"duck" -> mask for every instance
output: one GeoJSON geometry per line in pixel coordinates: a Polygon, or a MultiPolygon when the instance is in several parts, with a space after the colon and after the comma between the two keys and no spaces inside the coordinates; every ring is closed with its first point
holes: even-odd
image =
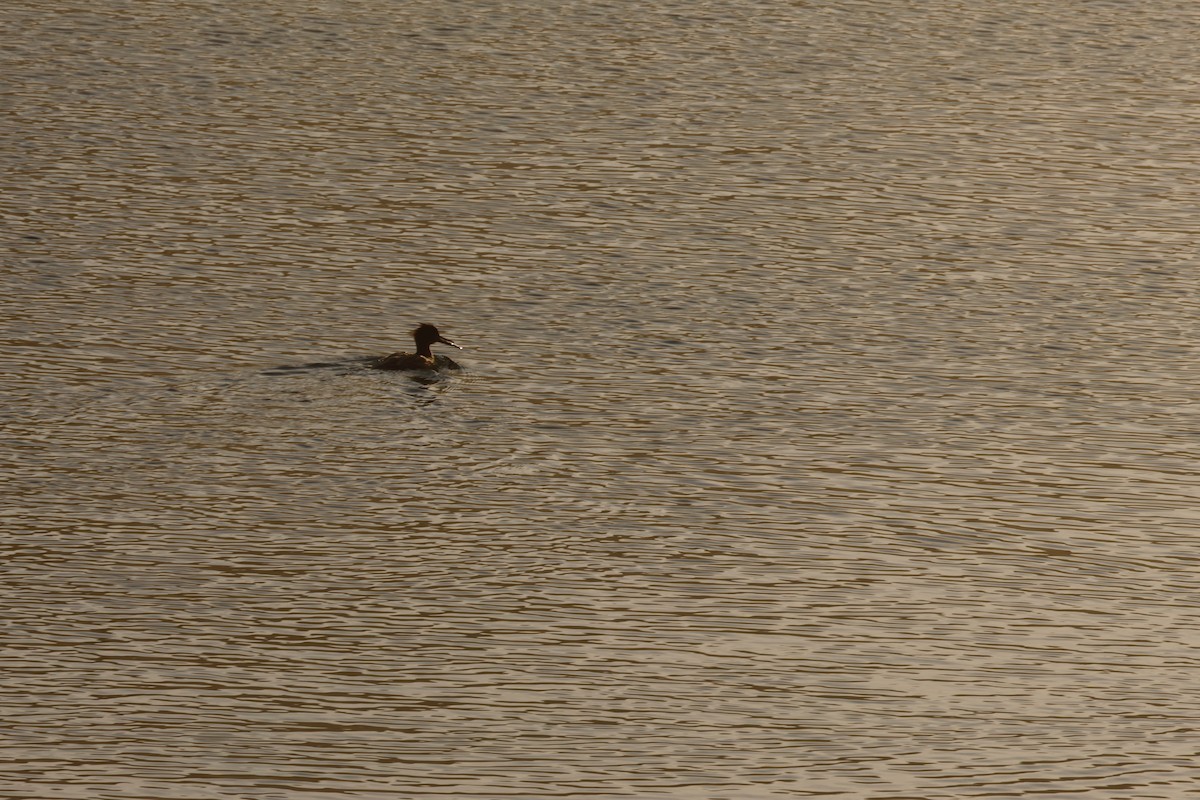
{"type": "Polygon", "coordinates": [[[376,359],[372,365],[375,369],[390,370],[462,370],[461,366],[447,356],[433,354],[430,347],[434,343],[443,343],[459,349],[465,349],[441,335],[437,327],[424,322],[411,331],[416,345],[416,353],[398,352],[376,359]]]}

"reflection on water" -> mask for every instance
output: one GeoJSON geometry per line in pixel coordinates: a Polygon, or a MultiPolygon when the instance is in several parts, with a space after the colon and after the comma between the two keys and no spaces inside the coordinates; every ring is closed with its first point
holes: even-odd
{"type": "Polygon", "coordinates": [[[6,796],[71,798],[606,797],[1179,797],[1195,786],[1197,515],[1197,191],[1191,60],[1199,20],[1185,4],[779,3],[452,5],[426,2],[178,6],[110,1],[86,8],[22,2],[5,7],[10,118],[6,129],[3,423],[6,796]],[[368,368],[430,319],[470,342],[461,374],[385,372],[368,368]]]}

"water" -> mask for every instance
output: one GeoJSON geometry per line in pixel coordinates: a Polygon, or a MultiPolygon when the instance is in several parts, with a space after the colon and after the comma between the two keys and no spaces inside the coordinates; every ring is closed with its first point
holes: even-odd
{"type": "Polygon", "coordinates": [[[25,1],[6,5],[2,422],[4,798],[218,799],[591,797],[753,798],[1182,797],[1200,780],[1197,660],[1197,297],[1196,9],[1185,3],[672,3],[210,2],[188,5],[102,0],[87,7],[25,1]],[[362,359],[410,345],[407,330],[425,320],[464,345],[465,374],[428,382],[365,368],[362,359]]]}

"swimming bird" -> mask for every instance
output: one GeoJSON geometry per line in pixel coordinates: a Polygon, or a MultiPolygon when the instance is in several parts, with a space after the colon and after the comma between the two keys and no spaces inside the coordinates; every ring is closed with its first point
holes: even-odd
{"type": "Polygon", "coordinates": [[[374,368],[386,370],[436,370],[440,369],[461,370],[461,366],[447,356],[433,354],[430,347],[434,343],[442,343],[461,349],[462,347],[443,337],[434,325],[423,323],[414,329],[412,333],[416,346],[416,353],[398,352],[376,359],[372,365],[374,368]]]}

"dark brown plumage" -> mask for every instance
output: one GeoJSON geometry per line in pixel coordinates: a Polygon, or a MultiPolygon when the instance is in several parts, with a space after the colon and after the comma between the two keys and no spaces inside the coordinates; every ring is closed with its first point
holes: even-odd
{"type": "Polygon", "coordinates": [[[415,353],[398,352],[379,358],[371,365],[375,368],[386,370],[433,370],[440,369],[461,370],[460,366],[450,358],[440,355],[435,356],[431,350],[432,343],[442,343],[461,349],[462,347],[441,336],[439,330],[433,325],[425,323],[411,331],[417,348],[415,353]]]}

